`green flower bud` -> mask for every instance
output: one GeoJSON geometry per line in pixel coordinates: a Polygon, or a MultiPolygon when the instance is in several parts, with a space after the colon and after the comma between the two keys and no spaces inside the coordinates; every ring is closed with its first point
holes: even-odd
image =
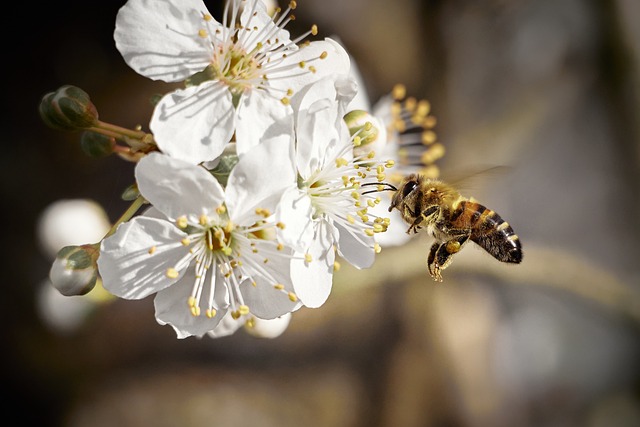
{"type": "Polygon", "coordinates": [[[113,153],[116,142],[114,138],[94,132],[88,131],[82,133],[80,142],[82,150],[89,156],[95,158],[104,157],[113,153]]]}
{"type": "Polygon", "coordinates": [[[75,246],[73,245],[62,248],[58,253],[54,261],[50,270],[49,277],[53,285],[62,295],[69,296],[84,295],[93,289],[96,283],[98,277],[97,260],[99,253],[98,245],[89,245],[75,246]]]}
{"type": "Polygon", "coordinates": [[[363,156],[373,150],[377,151],[382,149],[386,142],[387,137],[385,128],[379,119],[368,112],[363,110],[354,110],[344,115],[344,120],[352,137],[354,146],[354,155],[357,157],[363,156]]]}
{"type": "Polygon", "coordinates": [[[57,90],[44,95],[39,106],[39,112],[42,119],[47,125],[55,129],[60,130],[72,131],[91,127],[97,124],[98,120],[98,113],[96,108],[90,99],[88,94],[76,86],[66,85],[61,87],[57,90]]]}

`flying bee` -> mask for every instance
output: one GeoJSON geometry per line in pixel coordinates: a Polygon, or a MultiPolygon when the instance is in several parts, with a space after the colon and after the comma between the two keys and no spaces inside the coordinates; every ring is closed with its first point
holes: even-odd
{"type": "Polygon", "coordinates": [[[523,255],[521,244],[512,227],[495,212],[478,203],[474,200],[463,197],[455,188],[439,180],[429,179],[422,175],[413,173],[403,179],[392,199],[389,212],[396,208],[401,212],[401,216],[409,225],[407,234],[416,233],[424,228],[435,240],[430,249],[427,261],[428,270],[432,278],[437,281],[442,281],[442,271],[451,263],[453,255],[459,252],[468,240],[473,241],[499,261],[511,263],[521,263],[523,255]]]}

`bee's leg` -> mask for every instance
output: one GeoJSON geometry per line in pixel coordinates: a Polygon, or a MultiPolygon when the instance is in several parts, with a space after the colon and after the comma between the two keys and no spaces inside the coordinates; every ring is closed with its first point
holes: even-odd
{"type": "Polygon", "coordinates": [[[412,230],[415,235],[420,229],[420,224],[424,218],[418,217],[410,226],[407,231],[407,234],[411,234],[412,230]]]}
{"type": "Polygon", "coordinates": [[[439,266],[435,262],[436,258],[436,254],[441,244],[438,242],[432,244],[428,257],[427,261],[428,271],[432,278],[436,281],[442,281],[442,276],[441,278],[439,266]]]}
{"type": "Polygon", "coordinates": [[[432,246],[429,256],[429,271],[434,280],[442,281],[441,272],[443,270],[451,263],[453,255],[459,252],[463,246],[468,240],[470,236],[468,234],[456,237],[448,241],[441,243],[437,243],[432,246]]]}

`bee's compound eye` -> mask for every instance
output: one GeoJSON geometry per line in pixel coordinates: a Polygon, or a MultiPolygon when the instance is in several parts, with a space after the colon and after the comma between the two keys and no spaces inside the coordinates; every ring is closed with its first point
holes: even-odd
{"type": "Polygon", "coordinates": [[[410,192],[416,187],[417,183],[416,181],[410,181],[406,183],[403,189],[403,197],[407,197],[410,192]]]}

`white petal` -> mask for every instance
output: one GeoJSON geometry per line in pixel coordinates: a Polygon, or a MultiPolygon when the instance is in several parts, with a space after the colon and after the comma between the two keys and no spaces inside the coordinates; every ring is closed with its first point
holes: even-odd
{"type": "Polygon", "coordinates": [[[338,245],[338,252],[344,259],[357,268],[367,268],[371,266],[375,259],[375,253],[373,247],[375,242],[373,237],[366,236],[360,229],[348,229],[338,224],[333,224],[337,229],[339,234],[338,245]]]}
{"type": "Polygon", "coordinates": [[[276,219],[284,224],[284,229],[278,229],[278,235],[282,242],[291,247],[297,250],[303,250],[310,244],[314,237],[313,209],[310,198],[308,195],[294,187],[284,191],[276,210],[276,219]]]}
{"type": "Polygon", "coordinates": [[[390,219],[390,223],[386,232],[375,234],[375,238],[382,248],[397,246],[404,244],[412,238],[412,235],[406,232],[409,226],[402,218],[399,210],[395,209],[389,213],[387,208],[390,202],[390,196],[386,193],[382,198],[384,203],[377,205],[370,209],[370,212],[375,215],[382,217],[386,217],[390,219]]]}
{"type": "Polygon", "coordinates": [[[248,32],[244,31],[239,32],[239,43],[244,47],[245,51],[250,52],[256,47],[259,41],[266,47],[273,50],[278,44],[288,44],[290,40],[288,31],[277,27],[272,18],[268,13],[266,5],[260,0],[251,0],[245,4],[240,20],[242,28],[249,28],[254,30],[248,32]],[[265,34],[270,34],[269,39],[264,39],[265,34]]]}
{"type": "Polygon", "coordinates": [[[287,65],[296,65],[302,62],[314,67],[317,71],[293,72],[290,69],[277,72],[268,73],[270,83],[273,87],[278,88],[283,90],[292,89],[294,94],[305,86],[323,78],[327,76],[335,76],[348,75],[350,67],[350,61],[349,56],[342,46],[327,37],[324,41],[313,41],[294,52],[287,55],[282,62],[278,63],[278,68],[287,65]],[[327,55],[323,60],[319,58],[325,51],[327,55]]]}
{"type": "Polygon", "coordinates": [[[304,178],[309,178],[316,170],[322,169],[328,157],[334,160],[332,156],[339,145],[340,137],[340,129],[336,127],[338,120],[338,113],[336,101],[325,98],[317,100],[307,108],[299,111],[297,125],[296,164],[300,175],[304,178]]]}
{"type": "Polygon", "coordinates": [[[245,327],[245,330],[252,335],[259,338],[268,338],[272,339],[281,335],[287,328],[290,322],[292,316],[291,313],[287,313],[282,316],[272,319],[263,319],[255,318],[252,327],[245,327]]]}
{"type": "MultiPolygon", "coordinates": [[[[211,62],[210,41],[199,36],[198,32],[204,25],[203,14],[209,13],[201,0],[130,0],[118,11],[114,36],[116,44],[126,63],[138,73],[154,80],[162,80],[168,82],[180,81],[204,69],[211,62]]],[[[215,32],[216,23],[210,20],[211,32],[215,32]]]]}
{"type": "MultiPolygon", "coordinates": [[[[194,269],[190,268],[181,281],[158,293],[154,300],[156,320],[162,325],[169,324],[176,331],[177,337],[181,339],[190,336],[196,336],[201,337],[208,332],[214,329],[219,323],[226,313],[225,309],[219,310],[215,317],[210,318],[205,315],[205,311],[208,307],[208,302],[210,286],[204,287],[200,301],[201,315],[197,316],[193,316],[187,303],[195,280],[194,269]]],[[[216,283],[222,283],[221,280],[216,283]]]]}
{"type": "Polygon", "coordinates": [[[250,225],[263,218],[255,212],[256,208],[267,209],[274,213],[284,190],[296,186],[296,177],[293,164],[292,144],[277,140],[268,141],[255,147],[247,153],[240,155],[239,160],[230,174],[226,190],[226,200],[231,220],[235,223],[245,225],[250,225]]]}
{"type": "Polygon", "coordinates": [[[224,191],[215,178],[203,168],[159,153],[150,153],[139,161],[135,170],[135,174],[139,189],[142,195],[161,212],[171,219],[177,218],[183,215],[192,214],[196,216],[207,214],[222,204],[224,199],[224,191]]]}
{"type": "Polygon", "coordinates": [[[242,317],[234,319],[230,312],[226,312],[228,313],[223,317],[215,328],[206,334],[212,338],[218,338],[228,336],[234,334],[239,328],[243,326],[246,320],[242,317]]]}
{"type": "MultiPolygon", "coordinates": [[[[104,288],[116,296],[127,299],[140,299],[165,288],[176,282],[179,278],[171,279],[166,276],[167,269],[175,267],[177,261],[187,253],[190,248],[180,245],[173,245],[172,249],[163,246],[180,242],[186,235],[175,226],[167,221],[152,218],[136,217],[128,222],[121,224],[113,235],[103,240],[101,246],[100,255],[97,262],[104,288]],[[148,253],[152,247],[158,248],[152,254],[148,253]]],[[[185,271],[179,271],[181,276],[185,271]]]]}
{"type": "MultiPolygon", "coordinates": [[[[252,279],[256,282],[254,287],[251,280],[244,281],[240,286],[244,302],[249,308],[252,314],[264,319],[272,319],[297,309],[300,303],[291,301],[287,293],[294,291],[291,281],[290,270],[291,251],[286,248],[280,251],[275,250],[275,242],[255,240],[255,247],[260,255],[269,251],[278,255],[268,256],[268,262],[261,265],[263,273],[253,275],[252,279]],[[278,290],[273,287],[278,283],[284,286],[284,290],[278,290]]],[[[262,264],[262,257],[258,262],[262,264]]]]}
{"type": "Polygon", "coordinates": [[[335,254],[333,247],[334,240],[327,224],[322,222],[317,229],[315,238],[311,244],[304,253],[298,253],[296,257],[291,261],[291,275],[295,292],[302,304],[308,307],[313,308],[320,307],[327,299],[331,291],[335,254]],[[305,254],[311,255],[312,259],[308,264],[305,260],[305,254]]]}
{"type": "Polygon", "coordinates": [[[236,139],[237,150],[238,154],[244,153],[264,141],[271,139],[277,139],[286,144],[291,144],[293,129],[293,111],[290,105],[286,105],[271,96],[264,91],[254,89],[248,95],[243,96],[237,110],[236,139]]]}
{"type": "Polygon", "coordinates": [[[193,86],[172,92],[164,96],[155,107],[150,123],[150,127],[160,150],[176,158],[195,164],[213,160],[220,155],[232,137],[235,126],[235,111],[232,101],[232,96],[226,86],[214,81],[208,81],[197,86],[193,86]]]}

